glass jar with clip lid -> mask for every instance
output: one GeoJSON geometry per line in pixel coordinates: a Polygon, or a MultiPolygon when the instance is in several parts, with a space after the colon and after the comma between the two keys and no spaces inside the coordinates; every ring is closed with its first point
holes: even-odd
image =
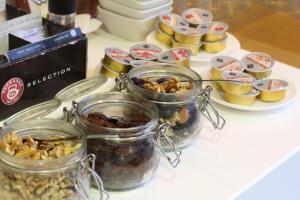
{"type": "MultiPolygon", "coordinates": [[[[215,129],[222,129],[225,123],[225,119],[221,116],[211,103],[210,97],[211,87],[202,88],[202,77],[194,71],[188,68],[183,68],[179,66],[166,64],[155,64],[131,70],[128,74],[121,74],[119,78],[116,79],[117,89],[120,91],[126,88],[128,92],[141,97],[153,103],[158,107],[159,113],[159,119],[160,123],[169,123],[170,126],[167,130],[166,135],[175,143],[176,147],[181,148],[181,149],[188,146],[195,141],[202,127],[202,119],[204,115],[212,124],[215,129]]],[[[170,146],[163,144],[163,147],[168,150],[170,146]]]]}
{"type": "Polygon", "coordinates": [[[73,102],[73,109],[71,112],[75,119],[75,124],[85,132],[88,138],[88,152],[93,153],[97,156],[96,165],[96,171],[102,178],[106,189],[113,190],[126,190],[138,187],[151,180],[156,171],[162,156],[166,158],[173,167],[177,167],[180,161],[181,150],[176,149],[173,143],[165,134],[168,124],[165,123],[158,126],[158,112],[155,105],[131,94],[114,92],[108,93],[100,93],[89,96],[83,99],[79,102],[73,102]],[[166,141],[174,153],[173,156],[166,154],[160,145],[161,141],[166,141]]]}

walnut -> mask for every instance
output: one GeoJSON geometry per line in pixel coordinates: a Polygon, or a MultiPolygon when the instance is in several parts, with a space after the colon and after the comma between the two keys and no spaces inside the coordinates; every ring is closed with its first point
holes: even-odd
{"type": "MultiPolygon", "coordinates": [[[[77,195],[75,183],[75,179],[77,172],[75,168],[71,171],[66,171],[48,175],[13,171],[8,165],[0,162],[0,192],[1,190],[0,200],[80,200],[81,198],[77,195]]],[[[16,133],[6,133],[0,141],[0,150],[1,150],[13,156],[26,159],[39,160],[44,160],[55,159],[69,155],[80,149],[82,143],[75,143],[66,141],[62,142],[43,142],[41,145],[30,136],[23,138],[19,137],[16,133]]]]}
{"type": "Polygon", "coordinates": [[[154,81],[150,82],[144,79],[140,79],[143,81],[137,81],[135,82],[142,83],[141,86],[146,89],[154,91],[160,93],[173,93],[184,92],[192,89],[192,84],[189,82],[181,82],[181,80],[177,77],[170,77],[172,78],[164,79],[166,78],[156,81],[154,81]]]}

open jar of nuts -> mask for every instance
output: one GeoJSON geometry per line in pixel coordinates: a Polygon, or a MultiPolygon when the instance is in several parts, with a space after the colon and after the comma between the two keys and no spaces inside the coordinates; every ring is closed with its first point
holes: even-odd
{"type": "Polygon", "coordinates": [[[14,123],[3,127],[0,137],[0,189],[1,193],[0,198],[2,200],[90,200],[90,191],[92,180],[97,187],[100,195],[99,200],[105,197],[101,179],[93,169],[95,160],[94,154],[86,155],[86,139],[83,132],[69,123],[57,120],[43,119],[41,120],[32,120],[14,123]],[[68,140],[67,137],[82,136],[74,140],[68,140]]]}
{"type": "MultiPolygon", "coordinates": [[[[165,64],[153,64],[131,70],[128,74],[121,74],[119,78],[116,79],[117,89],[121,91],[126,88],[128,92],[144,98],[153,103],[158,107],[160,123],[167,123],[171,125],[167,130],[166,134],[175,144],[179,148],[184,148],[193,143],[199,134],[202,127],[202,121],[203,115],[212,122],[215,129],[222,129],[225,123],[224,117],[221,117],[210,101],[210,93],[212,87],[202,88],[202,77],[194,71],[188,68],[183,68],[178,66],[165,64]]],[[[162,145],[164,149],[169,150],[169,146],[163,143],[162,145]]]]}
{"type": "Polygon", "coordinates": [[[149,181],[153,176],[158,166],[161,156],[165,156],[173,167],[178,166],[181,151],[177,150],[170,139],[164,135],[167,125],[165,124],[158,126],[158,112],[155,105],[131,94],[112,92],[92,95],[82,100],[78,103],[74,102],[74,108],[73,113],[75,116],[75,124],[86,132],[88,139],[88,146],[87,144],[88,153],[93,153],[97,156],[96,165],[96,171],[101,177],[107,190],[125,190],[137,187],[149,181]],[[172,158],[165,154],[160,145],[161,140],[166,140],[175,154],[172,158]]]}

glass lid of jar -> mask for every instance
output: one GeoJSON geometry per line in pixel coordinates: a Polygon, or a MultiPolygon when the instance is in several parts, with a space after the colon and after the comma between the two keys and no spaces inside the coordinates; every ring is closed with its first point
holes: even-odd
{"type": "Polygon", "coordinates": [[[55,99],[57,99],[63,102],[66,101],[74,100],[79,97],[81,97],[99,88],[104,85],[105,82],[106,84],[107,78],[103,76],[98,76],[100,77],[95,77],[81,80],[81,81],[76,82],[69,86],[65,88],[59,92],[55,95],[55,99]]]}
{"type": "Polygon", "coordinates": [[[52,99],[54,100],[47,101],[33,106],[25,109],[13,115],[6,120],[5,120],[4,124],[6,125],[14,123],[19,121],[23,121],[27,120],[34,119],[42,118],[53,112],[61,106],[62,102],[56,99],[52,99]]]}
{"type": "Polygon", "coordinates": [[[127,93],[110,92],[108,93],[99,93],[87,97],[78,103],[76,103],[75,116],[76,124],[84,128],[88,132],[89,138],[102,138],[122,140],[135,139],[143,137],[156,128],[158,124],[158,111],[155,105],[140,98],[127,93]]]}
{"type": "Polygon", "coordinates": [[[189,100],[194,99],[200,94],[202,87],[201,76],[196,72],[188,68],[183,67],[174,65],[164,64],[152,64],[154,65],[149,65],[131,70],[128,74],[128,78],[127,89],[131,92],[135,94],[143,97],[156,103],[160,102],[169,103],[189,101],[189,100]],[[189,83],[191,85],[190,89],[184,90],[179,92],[165,93],[167,92],[162,93],[155,91],[147,89],[141,85],[137,84],[137,80],[145,80],[149,83],[154,82],[158,83],[166,81],[173,78],[178,79],[178,84],[185,84],[189,83]]]}

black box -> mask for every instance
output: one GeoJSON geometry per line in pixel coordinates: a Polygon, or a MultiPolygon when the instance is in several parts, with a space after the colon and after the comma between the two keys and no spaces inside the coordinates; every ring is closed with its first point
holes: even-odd
{"type": "MultiPolygon", "coordinates": [[[[51,46],[53,44],[48,42],[47,48],[41,51],[37,51],[28,56],[12,59],[5,64],[0,66],[0,90],[1,94],[0,107],[0,119],[4,119],[15,113],[28,107],[44,101],[52,99],[57,92],[69,85],[75,82],[85,78],[86,74],[87,52],[87,38],[83,35],[74,39],[73,41],[51,46]]],[[[13,35],[9,35],[9,48],[15,53],[19,51],[22,46],[30,44],[31,43],[13,35]]],[[[55,31],[60,29],[57,26],[48,21],[45,21],[46,27],[54,27],[55,31]]],[[[64,26],[60,28],[64,31],[64,26]]]]}

